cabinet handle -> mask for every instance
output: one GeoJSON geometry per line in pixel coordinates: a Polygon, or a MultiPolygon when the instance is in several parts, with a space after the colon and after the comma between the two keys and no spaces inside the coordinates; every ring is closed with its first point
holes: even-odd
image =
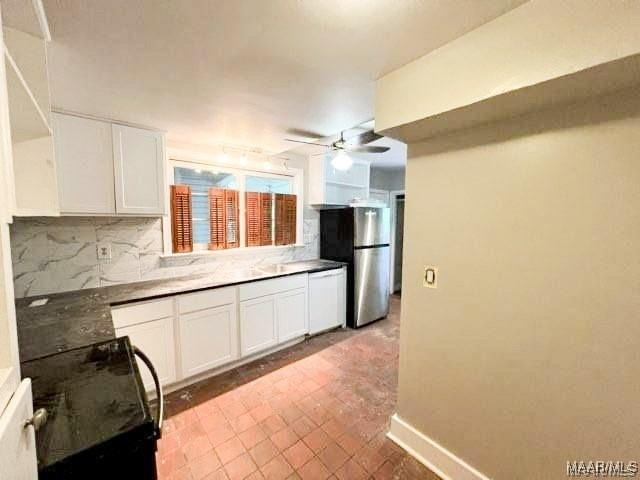
{"type": "Polygon", "coordinates": [[[36,432],[47,422],[48,416],[48,411],[44,408],[40,408],[35,411],[30,419],[26,420],[24,424],[24,428],[29,428],[27,427],[32,426],[36,432]]]}
{"type": "Polygon", "coordinates": [[[155,386],[158,404],[157,408],[155,426],[157,439],[161,439],[164,411],[164,401],[162,387],[156,370],[150,359],[137,346],[133,346],[134,353],[141,359],[150,370],[155,386]]]}

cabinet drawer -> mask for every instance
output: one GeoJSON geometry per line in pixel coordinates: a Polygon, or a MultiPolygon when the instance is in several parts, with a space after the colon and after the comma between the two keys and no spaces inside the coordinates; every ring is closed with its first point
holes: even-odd
{"type": "Polygon", "coordinates": [[[111,312],[114,325],[116,329],[149,321],[173,316],[173,298],[165,298],[167,299],[145,301],[143,302],[112,307],[111,312]]]}
{"type": "Polygon", "coordinates": [[[239,297],[241,301],[268,295],[270,295],[289,290],[306,287],[307,281],[307,273],[260,281],[250,283],[239,286],[239,297]]]}
{"type": "Polygon", "coordinates": [[[236,287],[214,289],[182,295],[178,295],[178,311],[182,314],[235,303],[236,297],[236,287]]]}

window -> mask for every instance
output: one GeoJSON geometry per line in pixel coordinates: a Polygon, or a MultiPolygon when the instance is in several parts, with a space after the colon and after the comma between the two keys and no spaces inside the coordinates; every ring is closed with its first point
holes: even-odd
{"type": "Polygon", "coordinates": [[[171,236],[172,240],[171,251],[181,253],[197,250],[218,250],[234,248],[288,245],[296,243],[301,225],[301,213],[297,207],[301,188],[300,171],[293,169],[283,174],[248,171],[204,165],[174,160],[170,162],[171,207],[171,236]]]}
{"type": "Polygon", "coordinates": [[[209,189],[215,187],[219,187],[232,189],[237,188],[237,180],[234,174],[226,173],[218,173],[207,170],[192,168],[174,167],[174,185],[182,185],[191,187],[191,195],[192,217],[193,239],[193,244],[208,244],[210,240],[210,222],[209,199],[209,189]]]}

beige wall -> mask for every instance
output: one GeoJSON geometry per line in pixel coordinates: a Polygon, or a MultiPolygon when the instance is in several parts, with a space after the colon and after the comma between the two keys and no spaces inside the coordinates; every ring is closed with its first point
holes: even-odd
{"type": "MultiPolygon", "coordinates": [[[[640,2],[619,0],[531,0],[424,56],[386,75],[377,81],[375,116],[377,131],[383,131],[427,117],[433,117],[501,95],[555,79],[640,52],[640,2]]],[[[549,103],[573,94],[560,89],[547,93],[547,99],[541,99],[530,93],[516,101],[505,99],[500,110],[520,111],[523,103],[534,104],[549,103]]],[[[596,76],[585,86],[576,81],[571,83],[570,89],[585,94],[605,88],[595,86],[601,79],[596,76]]],[[[461,112],[443,122],[452,125],[477,122],[479,113],[475,111],[462,118],[461,112]]],[[[637,72],[617,73],[616,82],[627,82],[629,75],[638,78],[637,72]]],[[[500,112],[482,111],[481,117],[496,117],[500,112]]],[[[605,84],[614,82],[613,74],[610,74],[605,84]]],[[[434,129],[433,125],[425,125],[425,129],[434,129]]],[[[444,123],[437,128],[445,129],[444,123]]]]}
{"type": "Polygon", "coordinates": [[[640,217],[640,89],[596,100],[586,104],[537,113],[409,146],[398,415],[492,479],[565,479],[566,460],[640,460],[640,217]],[[439,289],[422,288],[422,267],[428,264],[439,266],[439,289]]]}

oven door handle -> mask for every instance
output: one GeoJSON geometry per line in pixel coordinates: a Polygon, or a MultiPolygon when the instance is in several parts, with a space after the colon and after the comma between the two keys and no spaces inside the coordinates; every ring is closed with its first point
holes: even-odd
{"type": "Polygon", "coordinates": [[[154,382],[156,391],[157,407],[155,426],[157,440],[161,438],[164,413],[164,401],[162,387],[156,370],[153,364],[146,354],[137,347],[133,346],[134,353],[138,356],[149,369],[154,382]]]}

